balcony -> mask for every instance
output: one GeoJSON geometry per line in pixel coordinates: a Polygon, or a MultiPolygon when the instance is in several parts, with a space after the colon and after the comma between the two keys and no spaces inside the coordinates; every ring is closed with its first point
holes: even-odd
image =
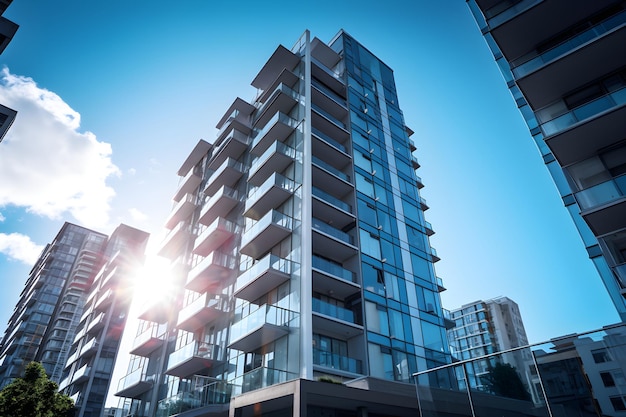
{"type": "Polygon", "coordinates": [[[196,198],[194,194],[188,193],[179,201],[175,205],[168,217],[166,221],[165,226],[167,229],[171,229],[175,226],[182,221],[187,220],[193,212],[196,207],[196,198]]]}
{"type": "Polygon", "coordinates": [[[280,84],[283,84],[292,89],[297,89],[295,86],[298,81],[299,81],[299,77],[285,67],[276,78],[272,82],[268,87],[262,90],[258,90],[257,98],[254,101],[257,107],[259,107],[263,104],[266,103],[280,84]]]}
{"type": "Polygon", "coordinates": [[[417,157],[413,156],[411,156],[411,163],[414,170],[415,170],[419,169],[421,165],[419,163],[417,157]]]}
{"type": "Polygon", "coordinates": [[[212,196],[223,186],[234,187],[235,185],[243,175],[244,169],[243,165],[232,158],[228,158],[223,162],[221,166],[216,169],[209,177],[204,192],[207,195],[212,196]]]}
{"type": "Polygon", "coordinates": [[[173,375],[182,378],[197,374],[202,374],[211,367],[221,362],[219,355],[220,350],[219,346],[201,342],[195,341],[180,348],[169,355],[168,363],[168,367],[165,373],[169,375],[173,375]]]}
{"type": "Polygon", "coordinates": [[[92,319],[92,320],[87,327],[87,334],[92,335],[96,333],[105,327],[106,321],[106,317],[104,312],[102,312],[92,319]]]}
{"type": "Polygon", "coordinates": [[[261,130],[257,132],[255,137],[252,142],[251,151],[252,155],[262,155],[273,142],[284,142],[291,134],[295,129],[298,124],[295,120],[283,113],[279,112],[271,118],[265,126],[261,130]]]}
{"type": "Polygon", "coordinates": [[[170,259],[174,259],[179,256],[183,245],[187,243],[191,236],[191,232],[190,225],[184,221],[181,221],[178,225],[168,232],[162,243],[158,252],[159,256],[165,257],[170,259]]]}
{"type": "Polygon", "coordinates": [[[435,234],[431,223],[427,221],[424,221],[424,231],[427,236],[431,236],[435,234]]]}
{"type": "Polygon", "coordinates": [[[180,182],[179,186],[173,198],[174,201],[180,201],[182,197],[186,194],[193,193],[195,189],[199,186],[202,181],[202,171],[197,168],[193,168],[184,176],[180,182]]]}
{"type": "Polygon", "coordinates": [[[97,338],[93,338],[86,343],[86,344],[81,347],[79,357],[82,358],[89,357],[96,353],[99,345],[97,340],[95,339],[97,338]]]}
{"type": "Polygon", "coordinates": [[[323,258],[314,254],[312,258],[313,286],[314,291],[325,294],[330,294],[340,299],[346,299],[351,296],[360,292],[360,287],[356,281],[356,274],[344,268],[339,264],[323,258]]]}
{"type": "Polygon", "coordinates": [[[363,333],[363,327],[355,322],[354,311],[328,303],[319,299],[313,298],[312,311],[313,309],[313,325],[314,329],[323,329],[326,333],[346,339],[348,339],[363,333]]]}
{"type": "Polygon", "coordinates": [[[225,217],[236,207],[239,202],[239,195],[237,191],[227,186],[222,186],[215,194],[207,200],[202,209],[198,220],[200,224],[208,225],[210,224],[219,217],[225,217]]]}
{"type": "Polygon", "coordinates": [[[326,134],[315,128],[312,128],[312,149],[313,155],[323,155],[323,160],[333,166],[346,167],[351,162],[351,158],[345,145],[332,138],[326,134]]]}
{"type": "Polygon", "coordinates": [[[353,256],[357,253],[357,249],[354,245],[354,240],[353,236],[326,223],[318,219],[312,218],[313,236],[313,251],[327,258],[342,262],[353,256]]]}
{"type": "Polygon", "coordinates": [[[312,61],[311,69],[312,75],[316,78],[321,81],[328,86],[335,92],[341,96],[345,96],[346,87],[342,80],[342,74],[333,70],[319,60],[312,56],[311,63],[312,61]]]}
{"type": "Polygon", "coordinates": [[[81,383],[89,379],[89,377],[91,372],[91,368],[89,365],[85,365],[79,369],[73,374],[72,379],[72,384],[76,384],[81,383]]]}
{"type": "MultiPolygon", "coordinates": [[[[244,111],[237,109],[232,110],[232,105],[231,108],[232,112],[222,118],[216,127],[219,129],[215,143],[218,147],[222,145],[229,134],[236,130],[239,131],[245,135],[249,135],[251,131],[250,120],[250,116],[254,109],[255,108],[251,105],[238,98],[235,101],[239,100],[249,107],[244,111]]],[[[217,155],[214,151],[213,155],[217,155]]]]}
{"type": "Polygon", "coordinates": [[[138,318],[145,321],[149,321],[155,323],[166,323],[170,319],[171,313],[171,309],[168,303],[161,300],[155,300],[142,311],[138,316],[138,318]]]}
{"type": "Polygon", "coordinates": [[[132,348],[130,352],[131,354],[143,357],[149,357],[151,353],[163,346],[165,342],[166,332],[166,326],[153,323],[142,332],[136,336],[132,348]]]}
{"type": "Polygon", "coordinates": [[[129,398],[139,398],[144,393],[151,389],[156,379],[156,375],[146,375],[146,366],[143,366],[129,373],[119,380],[115,396],[129,398]]]}
{"type": "Polygon", "coordinates": [[[95,306],[95,310],[100,311],[104,311],[112,304],[114,297],[114,293],[112,289],[108,289],[96,302],[95,306]]]}
{"type": "Polygon", "coordinates": [[[199,376],[195,376],[191,387],[187,390],[183,391],[159,401],[156,417],[168,417],[188,411],[213,405],[219,405],[228,404],[231,397],[232,385],[220,380],[216,381],[206,377],[208,383],[203,383],[199,376]]]}
{"type": "Polygon", "coordinates": [[[243,233],[240,252],[256,259],[267,253],[276,245],[291,234],[293,225],[293,219],[277,211],[272,210],[251,226],[243,233]]]}
{"type": "Polygon", "coordinates": [[[274,142],[262,155],[253,160],[249,171],[248,182],[253,185],[258,186],[262,184],[273,172],[282,173],[296,158],[297,154],[295,150],[281,142],[274,142]]]}
{"type": "Polygon", "coordinates": [[[598,38],[588,42],[555,58],[549,63],[518,79],[517,84],[526,97],[528,102],[533,109],[539,109],[562,97],[577,88],[623,67],[624,61],[622,55],[609,52],[620,50],[626,42],[626,26],[623,21],[620,26],[598,38]],[[571,71],[570,68],[576,68],[576,71],[571,71]]]}
{"type": "Polygon", "coordinates": [[[340,121],[345,120],[348,113],[346,101],[332,90],[313,79],[311,93],[312,101],[318,106],[330,115],[336,120],[340,121]]]}
{"type": "Polygon", "coordinates": [[[437,252],[435,248],[431,247],[430,250],[431,253],[430,256],[432,262],[435,263],[441,260],[441,259],[437,254],[437,252]]]}
{"type": "Polygon", "coordinates": [[[204,292],[208,290],[218,290],[224,287],[233,278],[236,273],[237,267],[237,261],[235,257],[223,253],[219,251],[213,251],[199,263],[189,272],[186,283],[185,288],[197,292],[204,292]]]}
{"type": "Polygon", "coordinates": [[[72,364],[77,361],[80,355],[80,350],[76,350],[75,352],[68,357],[66,363],[65,367],[67,368],[68,367],[72,364]]]}
{"type": "Polygon", "coordinates": [[[626,128],[626,86],[622,88],[577,107],[551,120],[546,121],[540,125],[546,136],[551,135],[545,139],[546,143],[550,148],[562,166],[577,162],[600,149],[611,145],[623,139],[623,133],[626,128]]]}
{"type": "Polygon", "coordinates": [[[286,371],[264,367],[260,367],[252,370],[235,379],[233,382],[233,396],[267,387],[273,385],[296,379],[300,376],[295,373],[291,373],[286,371]]]}
{"type": "Polygon", "coordinates": [[[316,104],[312,104],[311,106],[313,113],[320,116],[333,124],[339,128],[345,130],[348,128],[344,120],[348,117],[340,118],[336,116],[329,111],[316,104]]]}
{"type": "Polygon", "coordinates": [[[443,281],[440,277],[436,277],[437,291],[440,292],[446,291],[446,289],[444,286],[443,281]]]}
{"type": "Polygon", "coordinates": [[[229,347],[235,349],[246,352],[252,351],[274,341],[289,333],[288,325],[296,316],[295,312],[271,305],[262,305],[256,310],[233,324],[231,328],[230,342],[229,347]]]}
{"type": "Polygon", "coordinates": [[[280,44],[270,58],[264,65],[252,82],[252,86],[262,90],[266,90],[284,69],[292,69],[300,62],[300,58],[292,52],[280,44]]]}
{"type": "Polygon", "coordinates": [[[328,368],[345,372],[359,374],[363,374],[362,365],[362,361],[330,352],[314,348],[313,351],[313,364],[324,368],[328,368]]]}
{"type": "Polygon", "coordinates": [[[198,236],[195,241],[193,253],[203,256],[207,256],[216,249],[223,245],[239,232],[238,226],[234,223],[219,217],[213,223],[205,228],[198,236]]]}
{"type": "Polygon", "coordinates": [[[345,227],[356,220],[352,212],[352,206],[340,199],[314,186],[312,189],[312,195],[313,215],[317,218],[322,220],[327,223],[332,224],[338,228],[342,228],[345,227]]]}
{"type": "Polygon", "coordinates": [[[345,128],[338,125],[322,115],[314,111],[311,113],[312,119],[312,126],[313,132],[317,132],[322,134],[325,136],[333,139],[335,143],[346,144],[350,138],[350,134],[345,128]]]}
{"type": "Polygon", "coordinates": [[[277,86],[268,99],[258,110],[259,115],[257,119],[254,123],[257,126],[265,126],[278,111],[286,114],[290,112],[293,107],[298,103],[299,97],[298,93],[283,83],[282,83],[277,86]]]}
{"type": "Polygon", "coordinates": [[[290,279],[292,271],[292,262],[281,258],[273,254],[269,254],[253,265],[238,277],[235,285],[234,296],[250,301],[253,301],[290,279]]]}
{"type": "Polygon", "coordinates": [[[601,183],[584,190],[575,193],[576,200],[581,208],[581,213],[583,217],[589,225],[596,236],[602,235],[613,231],[623,229],[626,225],[626,193],[626,173],[610,180],[601,183]]]}
{"type": "Polygon", "coordinates": [[[227,301],[218,295],[204,293],[190,304],[184,307],[180,312],[178,318],[177,328],[187,331],[193,332],[222,316],[228,309],[227,301]]]}
{"type": "Polygon", "coordinates": [[[418,202],[419,206],[422,211],[425,211],[429,209],[426,199],[420,196],[418,198],[418,202]]]}
{"type": "Polygon", "coordinates": [[[252,190],[245,203],[244,216],[258,220],[270,210],[276,208],[286,201],[293,193],[295,186],[294,181],[283,176],[275,172],[260,186],[252,190]]]}
{"type": "Polygon", "coordinates": [[[354,188],[351,182],[350,176],[316,156],[312,156],[313,185],[316,187],[326,191],[331,191],[336,195],[345,195],[351,192],[354,188]]]}
{"type": "Polygon", "coordinates": [[[208,166],[208,169],[217,169],[225,160],[229,158],[237,160],[247,148],[250,142],[248,134],[234,128],[233,128],[225,138],[220,141],[220,143],[216,143],[211,159],[208,166]]]}
{"type": "Polygon", "coordinates": [[[622,289],[622,294],[624,294],[624,289],[626,289],[626,263],[622,263],[620,264],[612,267],[613,271],[619,282],[620,286],[622,289]]]}

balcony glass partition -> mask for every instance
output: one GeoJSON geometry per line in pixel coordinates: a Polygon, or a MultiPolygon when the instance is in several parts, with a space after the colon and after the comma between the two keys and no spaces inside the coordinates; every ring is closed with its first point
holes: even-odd
{"type": "Polygon", "coordinates": [[[313,186],[312,189],[312,195],[321,199],[332,205],[341,209],[347,212],[351,212],[351,207],[350,205],[318,188],[313,186]]]}
{"type": "Polygon", "coordinates": [[[626,86],[622,88],[588,102],[569,111],[559,116],[545,122],[540,125],[544,135],[547,137],[558,133],[579,122],[586,120],[612,108],[626,104],[626,86]]]}
{"type": "Polygon", "coordinates": [[[244,374],[233,381],[233,396],[242,394],[251,391],[259,389],[298,378],[298,374],[293,373],[282,370],[275,369],[264,367],[259,367],[244,374]]]}
{"type": "Polygon", "coordinates": [[[353,311],[321,300],[313,297],[312,309],[313,311],[321,314],[339,319],[344,321],[356,324],[355,320],[355,316],[353,311]]]}
{"type": "Polygon", "coordinates": [[[314,164],[325,170],[342,179],[347,182],[350,182],[350,177],[336,168],[317,157],[313,156],[312,159],[313,164],[314,164]]]}
{"type": "Polygon", "coordinates": [[[312,104],[312,109],[326,118],[331,121],[338,126],[344,129],[346,129],[346,124],[319,106],[315,104],[312,104]]]}
{"type": "Polygon", "coordinates": [[[214,381],[210,379],[196,376],[193,384],[188,385],[187,389],[172,396],[159,401],[156,416],[159,417],[167,417],[191,410],[214,404],[227,404],[230,400],[232,392],[232,385],[222,381],[214,381]]]}
{"type": "Polygon", "coordinates": [[[522,12],[542,2],[544,0],[504,0],[484,11],[484,15],[487,20],[489,25],[493,28],[511,19],[522,12]]]}
{"type": "Polygon", "coordinates": [[[313,350],[313,363],[317,365],[340,370],[342,371],[361,374],[362,372],[362,361],[330,352],[315,348],[313,350]]]}
{"type": "Polygon", "coordinates": [[[312,225],[314,229],[333,237],[344,242],[352,245],[354,240],[352,236],[321,221],[321,220],[313,218],[313,222],[312,225]]]}
{"type": "Polygon", "coordinates": [[[319,138],[334,147],[345,153],[347,152],[346,147],[332,138],[328,135],[322,132],[318,129],[313,127],[312,130],[313,135],[317,136],[319,138]]]}
{"type": "Polygon", "coordinates": [[[356,282],[356,275],[354,272],[350,271],[335,263],[318,256],[313,255],[312,260],[312,264],[313,268],[327,273],[334,276],[342,279],[349,282],[356,282]]]}
{"type": "Polygon", "coordinates": [[[587,210],[609,203],[626,196],[626,174],[624,174],[607,181],[596,185],[584,190],[575,193],[575,196],[582,210],[587,210]]]}
{"type": "Polygon", "coordinates": [[[292,311],[272,305],[261,305],[258,309],[243,317],[232,325],[231,330],[231,342],[236,340],[267,324],[277,326],[288,326],[289,322],[297,315],[292,311]]]}

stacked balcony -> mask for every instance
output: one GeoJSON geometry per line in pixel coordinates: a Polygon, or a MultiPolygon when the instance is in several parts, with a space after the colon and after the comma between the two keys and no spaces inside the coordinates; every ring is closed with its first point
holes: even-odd
{"type": "Polygon", "coordinates": [[[87,327],[87,329],[86,333],[90,335],[96,334],[99,331],[105,326],[106,322],[106,316],[104,312],[101,312],[101,313],[94,317],[91,321],[87,327]]]}
{"type": "Polygon", "coordinates": [[[243,234],[240,251],[241,253],[257,259],[269,252],[272,248],[286,238],[292,233],[293,223],[293,219],[286,215],[275,210],[271,210],[260,219],[249,227],[243,234]]]}
{"type": "Polygon", "coordinates": [[[290,279],[293,267],[291,261],[284,259],[272,254],[269,254],[254,264],[237,278],[234,293],[236,297],[250,301],[253,301],[290,279]]]}
{"type": "Polygon", "coordinates": [[[173,229],[168,232],[159,249],[158,255],[167,258],[174,259],[179,256],[182,248],[189,240],[192,234],[189,223],[184,220],[176,225],[173,229]]]}
{"type": "Polygon", "coordinates": [[[183,177],[175,194],[173,200],[177,202],[181,200],[183,196],[187,194],[192,193],[197,189],[200,184],[202,180],[202,173],[200,169],[194,167],[183,177]]]}
{"type": "Polygon", "coordinates": [[[242,129],[239,125],[239,130],[235,127],[232,128],[224,138],[220,140],[220,142],[215,144],[213,155],[207,169],[217,169],[226,159],[230,158],[236,160],[240,157],[247,148],[249,144],[249,138],[250,128],[242,129]]]}
{"type": "Polygon", "coordinates": [[[216,193],[207,200],[201,211],[198,221],[204,225],[209,225],[219,217],[225,217],[236,207],[239,202],[239,195],[237,191],[227,186],[222,186],[216,193]]]}
{"type": "Polygon", "coordinates": [[[225,286],[235,276],[237,267],[236,258],[216,250],[214,250],[200,262],[192,268],[188,275],[185,288],[197,292],[203,292],[211,290],[217,291],[225,286]]]}
{"type": "Polygon", "coordinates": [[[132,371],[119,380],[119,381],[115,395],[119,397],[132,398],[139,398],[144,393],[151,389],[157,376],[155,375],[147,375],[146,369],[148,365],[144,365],[139,368],[132,371]]]}
{"type": "Polygon", "coordinates": [[[252,155],[262,155],[274,141],[283,142],[288,138],[297,126],[297,122],[287,115],[281,112],[277,112],[265,125],[264,127],[257,132],[252,142],[251,151],[252,155]]]}
{"type": "Polygon", "coordinates": [[[204,191],[205,195],[213,196],[222,186],[233,187],[243,175],[244,169],[242,164],[231,158],[227,158],[208,178],[204,191]]]}
{"type": "Polygon", "coordinates": [[[207,256],[216,249],[223,245],[230,239],[237,234],[238,228],[236,224],[222,218],[217,218],[212,224],[206,227],[206,229],[199,234],[195,241],[193,253],[203,256],[207,256]]]}
{"type": "Polygon", "coordinates": [[[176,327],[183,330],[191,332],[195,331],[203,327],[209,323],[223,316],[227,311],[227,304],[226,300],[218,295],[205,293],[181,310],[178,317],[178,322],[176,327]]]}
{"type": "Polygon", "coordinates": [[[258,116],[255,122],[255,126],[265,126],[277,112],[288,114],[293,107],[298,103],[299,97],[296,91],[295,91],[286,84],[280,82],[272,92],[266,102],[262,104],[258,111],[258,116]]]}
{"type": "Polygon", "coordinates": [[[207,371],[213,366],[221,363],[219,353],[219,346],[198,341],[194,341],[176,350],[168,356],[168,367],[165,374],[176,376],[183,378],[197,374],[202,374],[207,371]]]}
{"type": "Polygon", "coordinates": [[[270,210],[279,206],[289,198],[293,194],[295,187],[295,182],[279,174],[273,173],[263,184],[251,191],[246,201],[244,211],[244,216],[258,220],[270,210]]]}
{"type": "Polygon", "coordinates": [[[289,330],[288,325],[295,317],[295,313],[289,310],[272,305],[261,305],[258,309],[234,323],[231,328],[230,341],[229,348],[236,349],[242,351],[249,352],[274,341],[288,334],[289,330]]]}
{"type": "Polygon", "coordinates": [[[296,158],[296,150],[290,147],[281,142],[276,141],[260,156],[254,159],[250,167],[248,181],[251,184],[257,186],[261,185],[272,173],[279,172],[283,172],[296,158]]]}
{"type": "Polygon", "coordinates": [[[90,357],[95,354],[98,348],[98,342],[96,338],[92,338],[86,343],[81,347],[79,357],[82,358],[90,357]]]}
{"type": "Polygon", "coordinates": [[[84,365],[84,366],[80,368],[73,374],[71,382],[72,384],[76,384],[81,383],[89,379],[89,376],[91,372],[91,367],[88,365],[84,365]]]}
{"type": "Polygon", "coordinates": [[[94,306],[97,311],[104,311],[112,304],[114,297],[114,293],[112,289],[108,289],[106,292],[99,297],[94,306]]]}
{"type": "Polygon", "coordinates": [[[163,346],[165,342],[166,332],[166,326],[155,323],[151,323],[146,329],[135,337],[134,343],[130,353],[137,356],[148,357],[153,352],[163,346]]]}
{"type": "Polygon", "coordinates": [[[313,297],[313,326],[317,329],[324,329],[325,333],[344,339],[349,339],[363,333],[363,326],[357,324],[354,312],[349,309],[332,304],[313,297]]]}
{"type": "Polygon", "coordinates": [[[316,367],[327,368],[330,370],[337,370],[354,374],[362,374],[363,372],[362,361],[357,359],[314,348],[313,351],[313,362],[316,367]]]}
{"type": "Polygon", "coordinates": [[[148,305],[138,316],[138,318],[145,321],[149,321],[155,323],[164,324],[169,320],[171,315],[171,311],[169,303],[164,303],[160,300],[156,300],[148,305]]]}
{"type": "Polygon", "coordinates": [[[357,253],[357,249],[354,243],[354,238],[352,234],[343,231],[317,218],[313,218],[312,224],[313,228],[313,247],[314,251],[327,258],[342,262],[353,256],[357,253]]]}
{"type": "Polygon", "coordinates": [[[171,229],[175,226],[182,221],[187,220],[196,208],[196,199],[195,194],[187,193],[181,200],[177,202],[171,212],[166,221],[165,226],[167,229],[171,229]]]}
{"type": "Polygon", "coordinates": [[[356,273],[345,268],[338,263],[314,254],[312,258],[313,288],[315,292],[326,294],[333,294],[333,296],[341,299],[345,299],[359,293],[361,288],[357,281],[356,273]]]}

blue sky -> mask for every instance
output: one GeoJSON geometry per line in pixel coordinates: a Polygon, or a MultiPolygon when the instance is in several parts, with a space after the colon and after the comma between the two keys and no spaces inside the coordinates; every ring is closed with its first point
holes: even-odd
{"type": "Polygon", "coordinates": [[[199,138],[214,139],[214,126],[236,96],[250,100],[255,93],[249,83],[280,42],[290,48],[305,29],[326,42],[342,27],[394,69],[401,107],[419,148],[416,153],[422,166],[418,171],[426,186],[421,192],[431,208],[425,213],[437,233],[430,239],[442,260],[435,266],[448,290],[442,294],[443,305],[451,309],[475,300],[504,295],[518,301],[531,343],[619,321],[617,316],[523,122],[464,1],[387,1],[383,3],[372,1],[236,2],[181,1],[177,3],[139,0],[125,2],[29,0],[13,2],[4,15],[21,26],[15,38],[1,57],[0,101],[21,111],[12,129],[0,146],[0,279],[4,287],[0,295],[0,332],[4,329],[35,256],[44,244],[51,241],[65,220],[110,233],[120,221],[153,233],[151,247],[158,243],[177,183],[176,170],[199,138]]]}

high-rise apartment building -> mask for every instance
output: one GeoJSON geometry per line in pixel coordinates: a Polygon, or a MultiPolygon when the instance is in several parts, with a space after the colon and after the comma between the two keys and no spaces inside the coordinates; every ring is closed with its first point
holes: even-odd
{"type": "MultiPolygon", "coordinates": [[[[12,39],[18,29],[18,25],[2,16],[6,9],[12,2],[12,0],[0,0],[0,54],[2,54],[12,39]]],[[[17,112],[10,108],[0,104],[0,142],[1,142],[9,128],[10,128],[16,116],[17,112]]]]}
{"type": "Polygon", "coordinates": [[[96,274],[92,274],[86,291],[87,295],[82,313],[76,321],[78,325],[74,336],[65,347],[69,352],[69,357],[64,362],[63,376],[59,388],[74,399],[77,410],[76,417],[101,417],[123,331],[125,326],[137,275],[143,263],[145,249],[149,235],[145,232],[122,224],[111,235],[99,256],[101,266],[96,274]]]}
{"type": "MultiPolygon", "coordinates": [[[[322,415],[327,408],[344,408],[348,414],[365,413],[372,400],[389,412],[405,405],[414,413],[416,404],[403,405],[392,396],[313,380],[353,381],[382,380],[410,383],[412,373],[450,362],[446,338],[446,321],[440,302],[441,280],[436,277],[433,265],[439,258],[428,241],[433,229],[423,216],[428,206],[417,190],[424,185],[414,171],[420,166],[412,153],[416,149],[400,109],[392,70],[343,30],[328,45],[306,32],[291,49],[279,45],[251,83],[259,93],[249,102],[237,97],[218,122],[218,137],[211,143],[200,141],[177,172],[181,178],[159,254],[172,260],[171,276],[175,288],[169,299],[144,309],[128,373],[119,383],[117,395],[127,399],[125,406],[134,416],[168,416],[191,410],[190,415],[213,413],[256,414],[322,415]],[[336,398],[318,393],[331,390],[336,398]]],[[[403,389],[415,394],[410,384],[403,389]]]]}
{"type": "Polygon", "coordinates": [[[67,356],[67,349],[73,338],[91,276],[97,269],[102,249],[106,241],[106,235],[69,223],[65,223],[53,241],[48,244],[31,270],[19,300],[9,321],[0,346],[0,386],[4,386],[17,377],[21,376],[26,365],[32,361],[41,361],[48,375],[58,382],[67,356]]]}
{"type": "MultiPolygon", "coordinates": [[[[518,304],[507,297],[498,297],[488,300],[482,300],[463,305],[460,309],[451,310],[451,318],[455,323],[454,328],[448,330],[448,339],[450,343],[452,356],[459,360],[465,360],[483,358],[469,363],[467,367],[469,371],[467,376],[472,388],[482,388],[485,383],[484,378],[491,370],[496,363],[507,363],[515,368],[522,378],[526,379],[525,373],[529,362],[533,362],[529,351],[522,350],[509,354],[503,354],[496,357],[485,357],[494,353],[507,351],[511,349],[529,345],[518,304]]],[[[459,382],[462,386],[465,376],[459,376],[459,382]]]]}
{"type": "Polygon", "coordinates": [[[563,199],[581,235],[585,245],[622,320],[626,320],[626,181],[626,69],[626,3],[622,0],[591,1],[581,0],[468,0],[468,4],[488,44],[563,199]]]}

